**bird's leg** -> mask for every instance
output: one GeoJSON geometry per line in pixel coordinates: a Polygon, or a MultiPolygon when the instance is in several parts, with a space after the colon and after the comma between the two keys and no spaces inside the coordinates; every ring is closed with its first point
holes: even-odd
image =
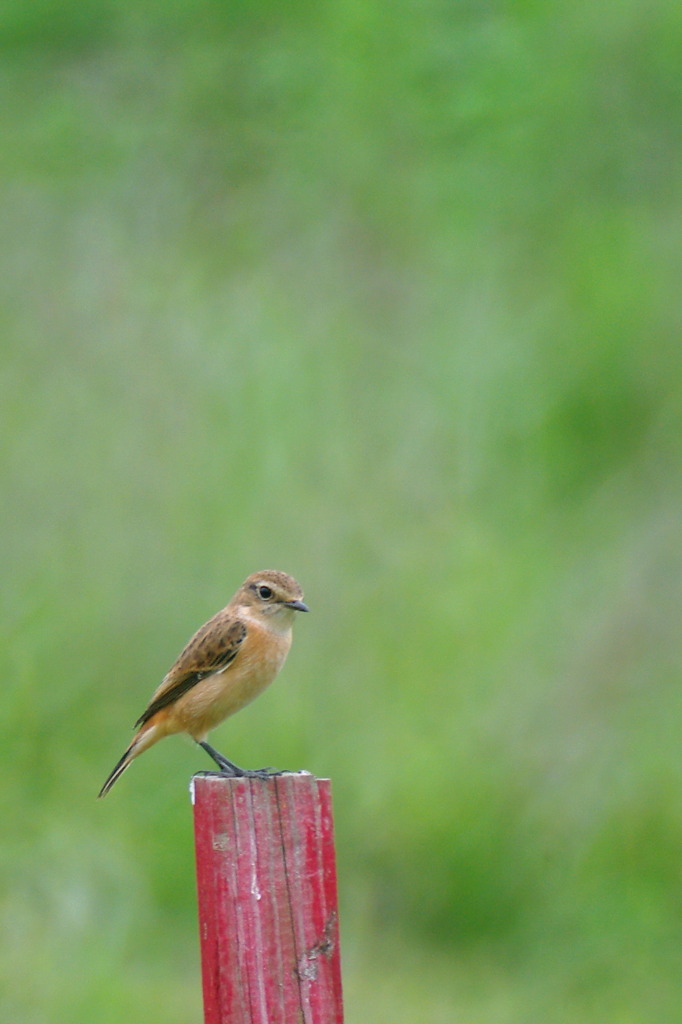
{"type": "Polygon", "coordinates": [[[282,774],[284,772],[268,768],[250,770],[241,768],[225,757],[216,750],[205,741],[198,741],[200,746],[204,749],[215,762],[224,774],[234,777],[264,778],[282,774]]]}
{"type": "Polygon", "coordinates": [[[235,776],[241,776],[242,770],[236,765],[217,751],[205,741],[198,741],[200,746],[204,749],[224,773],[235,776]]]}

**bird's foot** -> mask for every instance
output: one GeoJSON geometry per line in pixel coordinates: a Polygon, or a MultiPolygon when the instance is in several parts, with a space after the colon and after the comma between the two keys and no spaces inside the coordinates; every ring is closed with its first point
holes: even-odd
{"type": "Polygon", "coordinates": [[[234,772],[227,770],[204,770],[193,773],[193,778],[200,777],[211,777],[220,778],[235,777],[234,772]]]}
{"type": "Polygon", "coordinates": [[[244,769],[237,766],[233,765],[223,773],[237,778],[252,778],[265,779],[287,774],[286,770],[279,770],[269,766],[267,767],[255,769],[244,769]]]}
{"type": "Polygon", "coordinates": [[[246,778],[267,779],[277,777],[286,774],[301,774],[299,773],[293,773],[287,770],[278,770],[271,767],[267,767],[258,769],[244,769],[233,766],[224,768],[218,771],[213,771],[205,770],[194,773],[195,777],[239,778],[246,778]]]}
{"type": "Polygon", "coordinates": [[[220,772],[201,772],[196,774],[209,776],[213,775],[237,778],[252,778],[265,779],[286,774],[297,774],[285,770],[281,770],[268,767],[250,770],[241,768],[212,747],[205,741],[198,741],[200,746],[206,751],[219,768],[220,772]]]}
{"type": "Polygon", "coordinates": [[[254,778],[267,778],[280,776],[287,773],[286,770],[279,770],[269,766],[262,768],[249,770],[247,769],[242,769],[243,777],[254,778]]]}

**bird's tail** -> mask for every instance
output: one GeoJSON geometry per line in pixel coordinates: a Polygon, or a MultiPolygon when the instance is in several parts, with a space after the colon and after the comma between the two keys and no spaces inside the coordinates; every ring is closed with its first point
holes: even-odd
{"type": "Polygon", "coordinates": [[[107,778],[99,793],[98,798],[105,796],[115,783],[136,757],[158,740],[164,734],[158,735],[157,725],[149,723],[140,730],[107,778]]]}

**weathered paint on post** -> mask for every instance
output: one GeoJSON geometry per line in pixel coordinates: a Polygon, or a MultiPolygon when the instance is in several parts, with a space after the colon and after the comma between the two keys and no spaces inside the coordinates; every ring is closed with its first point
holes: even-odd
{"type": "Polygon", "coordinates": [[[266,779],[238,778],[216,775],[197,776],[192,780],[205,1024],[343,1024],[336,873],[330,781],[303,774],[287,774],[266,779]]]}

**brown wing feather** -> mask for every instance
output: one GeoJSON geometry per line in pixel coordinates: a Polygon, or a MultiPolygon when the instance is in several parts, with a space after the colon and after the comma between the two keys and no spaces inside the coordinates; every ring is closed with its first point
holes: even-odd
{"type": "Polygon", "coordinates": [[[143,725],[160,710],[176,702],[179,698],[207,676],[223,670],[235,659],[246,635],[246,625],[235,619],[225,628],[221,628],[219,622],[221,612],[202,627],[188,643],[147,707],[135,724],[136,728],[143,725]]]}

